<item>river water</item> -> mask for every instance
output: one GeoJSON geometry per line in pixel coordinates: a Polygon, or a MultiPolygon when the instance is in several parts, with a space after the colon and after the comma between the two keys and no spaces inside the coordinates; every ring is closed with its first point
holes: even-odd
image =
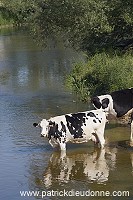
{"type": "Polygon", "coordinates": [[[36,129],[31,125],[35,122],[39,122],[42,118],[46,118],[67,113],[82,111],[91,109],[90,105],[79,102],[76,97],[69,92],[64,86],[65,76],[70,70],[74,61],[81,61],[84,57],[80,54],[75,52],[71,49],[63,49],[61,45],[56,46],[50,45],[45,49],[39,48],[33,40],[31,36],[23,31],[11,30],[1,31],[0,36],[0,199],[4,200],[35,199],[86,199],[90,198],[95,200],[99,199],[115,199],[122,198],[119,196],[124,196],[123,199],[133,199],[133,149],[128,146],[128,141],[130,133],[130,127],[116,124],[107,124],[105,134],[107,144],[104,150],[94,149],[92,142],[78,145],[68,144],[67,154],[63,155],[59,151],[52,149],[45,138],[40,137],[40,129],[36,129]],[[103,192],[106,197],[98,197],[96,192],[103,192]],[[33,191],[33,193],[26,193],[26,191],[33,191]],[[75,195],[81,195],[79,198],[75,195]]]}

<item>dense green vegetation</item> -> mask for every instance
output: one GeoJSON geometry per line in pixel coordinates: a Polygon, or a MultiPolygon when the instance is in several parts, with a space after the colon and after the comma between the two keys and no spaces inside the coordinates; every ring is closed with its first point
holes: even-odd
{"type": "Polygon", "coordinates": [[[77,93],[81,100],[86,101],[88,100],[88,97],[113,91],[133,86],[133,58],[131,54],[126,54],[121,56],[115,55],[111,55],[104,53],[98,53],[100,54],[96,54],[89,59],[86,63],[79,63],[75,65],[71,73],[67,79],[67,83],[69,87],[77,93]]]}
{"type": "Polygon", "coordinates": [[[15,23],[14,19],[12,18],[12,14],[5,9],[3,8],[1,8],[0,11],[0,26],[3,26],[13,24],[15,23]]]}
{"type": "Polygon", "coordinates": [[[13,14],[13,16],[18,23],[27,23],[36,36],[44,43],[48,37],[57,38],[61,38],[65,43],[81,49],[87,50],[88,53],[93,54],[97,51],[103,51],[103,49],[106,49],[111,46],[116,47],[125,47],[129,46],[132,42],[133,26],[133,1],[129,0],[100,0],[102,1],[96,0],[16,0],[1,0],[5,8],[13,14]]]}
{"type": "Polygon", "coordinates": [[[74,48],[85,51],[88,56],[88,62],[84,63],[76,64],[69,78],[69,85],[71,85],[74,90],[80,94],[81,99],[85,100],[90,95],[98,94],[122,88],[131,87],[133,84],[133,61],[131,55],[133,44],[133,1],[129,0],[89,0],[16,0],[1,0],[3,6],[7,12],[11,13],[14,20],[19,24],[26,24],[37,40],[43,45],[47,44],[47,40],[51,38],[55,40],[62,40],[65,45],[73,46],[74,48]],[[119,54],[113,53],[115,52],[119,52],[119,54]],[[126,53],[128,50],[129,54],[126,53]]]}

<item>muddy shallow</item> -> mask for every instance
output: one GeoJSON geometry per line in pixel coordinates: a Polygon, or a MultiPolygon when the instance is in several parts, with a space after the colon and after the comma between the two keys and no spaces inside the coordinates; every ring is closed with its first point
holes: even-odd
{"type": "MultiPolygon", "coordinates": [[[[107,124],[105,133],[106,141],[106,148],[101,151],[93,146],[92,142],[81,144],[68,144],[68,149],[66,155],[52,149],[52,148],[44,138],[40,137],[40,130],[36,129],[32,126],[33,122],[39,121],[42,118],[73,112],[82,111],[92,109],[89,105],[78,102],[75,97],[64,87],[64,77],[69,71],[74,60],[81,60],[82,56],[69,49],[63,50],[62,47],[54,48],[49,47],[48,49],[42,51],[35,45],[30,36],[22,31],[11,30],[2,32],[0,36],[0,159],[0,191],[1,199],[7,200],[32,199],[41,199],[47,192],[54,191],[61,191],[65,190],[71,192],[69,197],[66,195],[63,199],[87,199],[90,197],[72,197],[75,191],[80,191],[82,196],[84,190],[88,196],[90,191],[92,191],[92,199],[99,199],[94,195],[94,191],[110,191],[110,197],[98,197],[101,199],[117,199],[124,195],[123,191],[128,191],[129,196],[122,198],[133,199],[133,148],[129,147],[130,128],[129,126],[114,124],[107,124]],[[34,195],[21,197],[20,191],[39,191],[38,196],[34,197],[34,195]],[[112,191],[117,191],[117,196],[112,196],[112,191]]],[[[52,197],[49,195],[43,197],[43,199],[62,199],[62,197],[56,195],[52,197]]]]}

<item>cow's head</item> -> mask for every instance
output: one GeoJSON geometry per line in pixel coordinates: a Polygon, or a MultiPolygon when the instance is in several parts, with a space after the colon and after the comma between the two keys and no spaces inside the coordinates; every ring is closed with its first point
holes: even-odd
{"type": "Polygon", "coordinates": [[[58,126],[56,123],[45,119],[44,119],[39,123],[34,123],[33,126],[36,127],[41,127],[42,128],[41,135],[41,136],[48,137],[50,140],[52,135],[53,136],[57,130],[58,126]]]}
{"type": "Polygon", "coordinates": [[[49,122],[45,119],[44,119],[39,123],[34,123],[33,126],[36,127],[41,127],[42,128],[41,135],[41,136],[48,137],[49,127],[49,122]]]}
{"type": "Polygon", "coordinates": [[[99,96],[93,97],[91,101],[94,106],[96,109],[100,109],[108,113],[112,113],[113,109],[113,101],[111,95],[103,95],[99,96]]]}

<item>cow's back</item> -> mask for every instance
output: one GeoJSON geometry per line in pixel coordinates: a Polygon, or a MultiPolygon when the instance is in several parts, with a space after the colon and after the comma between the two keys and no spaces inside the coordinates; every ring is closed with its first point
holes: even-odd
{"type": "Polygon", "coordinates": [[[117,117],[120,117],[124,115],[133,108],[133,88],[129,88],[131,89],[126,89],[118,91],[112,92],[111,94],[113,101],[113,107],[117,114],[117,117]]]}

